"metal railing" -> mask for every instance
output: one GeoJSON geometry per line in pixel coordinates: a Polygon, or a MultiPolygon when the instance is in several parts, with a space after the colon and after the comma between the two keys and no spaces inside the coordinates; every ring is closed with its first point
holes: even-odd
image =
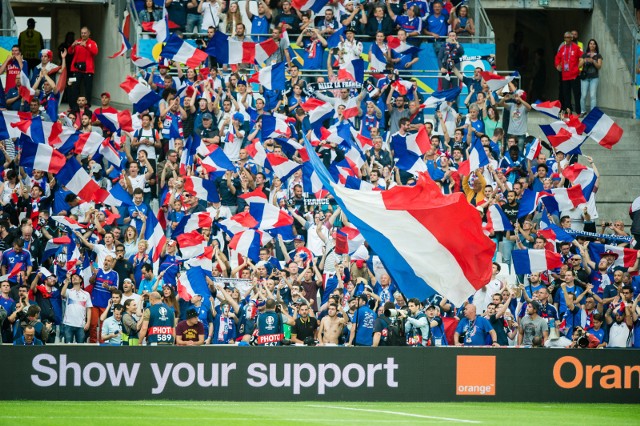
{"type": "Polygon", "coordinates": [[[596,4],[604,16],[607,27],[617,46],[622,57],[626,64],[632,80],[635,81],[636,50],[638,34],[638,29],[635,23],[635,13],[629,7],[624,0],[596,0],[596,4]]]}
{"type": "Polygon", "coordinates": [[[472,42],[478,42],[483,41],[487,43],[495,43],[495,35],[492,26],[484,8],[482,5],[481,0],[470,0],[466,3],[469,7],[469,14],[474,17],[475,29],[476,34],[472,38],[472,42]]]}
{"type": "Polygon", "coordinates": [[[6,0],[2,2],[2,17],[1,24],[0,35],[5,36],[18,36],[17,27],[14,14],[10,2],[6,0]]]}

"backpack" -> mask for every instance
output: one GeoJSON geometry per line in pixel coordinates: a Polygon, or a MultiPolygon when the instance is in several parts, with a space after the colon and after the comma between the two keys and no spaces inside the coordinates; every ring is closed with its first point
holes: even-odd
{"type": "Polygon", "coordinates": [[[386,324],[387,331],[387,335],[385,341],[386,346],[406,346],[406,338],[402,321],[395,321],[389,322],[386,317],[381,317],[386,324]]]}

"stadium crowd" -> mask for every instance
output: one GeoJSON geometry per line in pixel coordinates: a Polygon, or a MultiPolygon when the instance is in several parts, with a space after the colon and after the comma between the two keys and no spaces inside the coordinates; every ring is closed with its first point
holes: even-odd
{"type": "MultiPolygon", "coordinates": [[[[116,128],[104,116],[119,116],[108,92],[101,91],[100,105],[91,105],[94,79],[96,55],[104,55],[85,26],[76,40],[72,33],[60,48],[61,66],[54,65],[52,51],[42,50],[39,63],[31,70],[17,44],[0,69],[6,76],[2,113],[24,133],[1,142],[0,224],[1,276],[0,314],[3,344],[88,343],[111,345],[295,344],[330,345],[640,347],[640,280],[635,276],[640,230],[640,201],[634,201],[629,232],[620,218],[598,220],[595,198],[599,181],[597,168],[591,157],[566,154],[526,134],[531,102],[512,82],[493,91],[477,67],[470,76],[459,70],[464,50],[458,40],[476,33],[468,8],[462,1],[331,2],[316,14],[299,9],[306,1],[259,2],[241,15],[238,3],[219,0],[167,0],[165,6],[175,33],[203,33],[201,47],[219,31],[239,41],[264,42],[271,37],[278,46],[265,63],[287,62],[286,90],[271,90],[248,82],[252,64],[227,65],[210,56],[207,67],[192,68],[161,58],[158,66],[140,70],[139,79],[161,98],[147,110],[131,113],[131,131],[116,128]],[[459,307],[440,295],[408,300],[379,259],[332,198],[316,182],[303,145],[306,137],[335,179],[353,189],[382,191],[416,182],[417,169],[428,173],[445,194],[462,192],[483,218],[484,232],[497,243],[491,280],[459,307]],[[78,135],[96,133],[117,153],[118,165],[98,146],[87,152],[78,138],[60,173],[51,173],[46,161],[27,161],[25,139],[38,137],[34,124],[55,121],[78,135]],[[438,101],[433,116],[420,107],[427,97],[409,77],[416,58],[423,34],[438,52],[445,89],[466,85],[469,96],[438,101]],[[523,214],[523,198],[574,184],[567,171],[582,159],[596,181],[586,204],[557,211],[542,202],[523,214]],[[367,35],[384,54],[385,67],[371,73],[363,83],[343,84],[334,69],[363,54],[361,35],[367,35]],[[540,273],[520,274],[511,255],[514,249],[543,249],[560,254],[563,266],[540,273]],[[281,35],[282,29],[297,37],[297,44],[304,47],[302,64],[294,58],[281,35]],[[462,172],[473,156],[474,147],[483,150],[484,166],[462,172]],[[57,111],[68,70],[68,111],[57,111]],[[491,213],[498,207],[511,226],[498,227],[491,213]],[[341,35],[331,54],[324,50],[334,33],[341,35]],[[571,238],[542,232],[552,224],[571,238]],[[328,74],[310,79],[304,73],[326,69],[328,74]],[[24,92],[23,73],[30,77],[31,91],[24,92]],[[68,179],[70,163],[83,169],[68,179]],[[408,152],[409,139],[415,141],[419,153],[408,152]],[[599,252],[589,249],[604,243],[609,249],[599,252]],[[320,119],[314,108],[329,106],[320,119]],[[251,23],[251,38],[244,30],[251,23]]],[[[585,54],[568,32],[554,62],[563,79],[559,119],[572,124],[587,109],[579,87],[590,89],[590,108],[596,107],[595,89],[602,60],[594,39],[585,54]]],[[[137,5],[141,22],[160,22],[165,9],[148,0],[137,5]]]]}

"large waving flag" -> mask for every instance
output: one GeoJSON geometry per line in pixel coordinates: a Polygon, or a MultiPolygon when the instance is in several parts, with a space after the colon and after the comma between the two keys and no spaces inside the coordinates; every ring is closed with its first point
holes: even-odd
{"type": "Polygon", "coordinates": [[[481,71],[480,74],[482,78],[488,86],[491,92],[494,92],[501,89],[512,81],[516,77],[512,76],[505,77],[488,71],[481,71]]]}
{"type": "Polygon", "coordinates": [[[124,56],[131,48],[131,46],[128,40],[125,36],[121,30],[119,30],[120,37],[121,41],[121,44],[118,51],[109,57],[111,59],[120,56],[124,56]]]}
{"type": "Polygon", "coordinates": [[[427,132],[425,126],[421,126],[418,132],[402,135],[398,133],[394,134],[391,139],[391,146],[395,155],[398,155],[407,152],[414,154],[418,156],[422,156],[431,149],[431,142],[427,132]]]}
{"type": "Polygon", "coordinates": [[[337,76],[339,81],[352,81],[362,83],[364,82],[364,71],[365,69],[364,62],[361,58],[357,58],[352,60],[346,61],[340,65],[337,76]]]}
{"type": "Polygon", "coordinates": [[[293,240],[294,236],[293,231],[293,217],[289,215],[286,211],[268,203],[258,202],[260,203],[249,203],[249,212],[256,220],[259,224],[258,226],[260,230],[268,231],[270,235],[274,236],[278,234],[282,235],[283,240],[288,241],[293,240]]]}
{"type": "Polygon", "coordinates": [[[559,268],[563,265],[561,255],[544,249],[527,249],[523,250],[512,250],[512,260],[516,274],[521,275],[547,271],[559,268]]]}
{"type": "Polygon", "coordinates": [[[394,51],[399,54],[407,55],[411,54],[412,55],[418,53],[420,49],[405,42],[400,40],[398,37],[389,35],[391,36],[387,36],[387,43],[388,47],[394,51]]]}
{"type": "Polygon", "coordinates": [[[423,108],[431,108],[443,102],[451,102],[455,101],[461,92],[460,88],[456,87],[448,90],[434,92],[425,100],[421,106],[423,108]]]}
{"type": "Polygon", "coordinates": [[[34,142],[25,135],[21,135],[20,140],[22,148],[20,159],[20,166],[34,170],[40,170],[55,174],[59,172],[66,163],[66,159],[64,155],[49,145],[34,142]]]}
{"type": "Polygon", "coordinates": [[[156,40],[158,43],[162,43],[167,40],[170,34],[169,25],[168,14],[164,4],[163,5],[163,19],[158,21],[146,22],[142,22],[141,25],[144,31],[151,32],[156,34],[156,40]]]}
{"type": "Polygon", "coordinates": [[[253,216],[248,212],[243,212],[235,215],[230,218],[225,219],[218,222],[218,226],[228,235],[231,237],[238,233],[248,229],[257,229],[259,226],[259,224],[253,216]]]}
{"type": "Polygon", "coordinates": [[[267,155],[263,145],[260,141],[256,138],[251,144],[246,147],[246,151],[253,160],[254,163],[259,166],[264,168],[267,164],[267,155]]]}
{"type": "Polygon", "coordinates": [[[620,247],[615,245],[604,244],[591,242],[588,246],[589,255],[592,261],[597,265],[604,254],[611,254],[615,256],[614,265],[626,268],[633,267],[638,256],[638,250],[620,247]]]}
{"type": "Polygon", "coordinates": [[[229,243],[229,247],[244,256],[249,258],[256,263],[259,259],[259,254],[260,248],[272,240],[272,238],[266,233],[259,230],[249,229],[235,234],[229,243]]]}
{"type": "Polygon", "coordinates": [[[253,74],[248,81],[249,82],[261,84],[265,88],[271,90],[285,90],[285,62],[281,62],[276,64],[263,68],[258,72],[253,74]]]}
{"type": "Polygon", "coordinates": [[[538,157],[541,151],[542,147],[541,141],[537,138],[533,138],[535,139],[527,146],[525,156],[528,160],[532,161],[538,157]]]}
{"type": "Polygon", "coordinates": [[[542,102],[538,101],[538,102],[531,104],[532,108],[537,111],[554,118],[558,119],[561,109],[561,105],[560,101],[548,101],[542,102]]]}
{"type": "Polygon", "coordinates": [[[560,210],[560,211],[564,211],[574,209],[587,202],[584,196],[582,188],[580,185],[574,185],[569,188],[555,188],[551,190],[554,196],[560,210]]]}
{"type": "Polygon", "coordinates": [[[578,128],[569,125],[562,121],[557,121],[547,125],[540,125],[541,129],[555,150],[566,154],[575,153],[580,153],[580,148],[586,139],[588,137],[580,132],[578,128]]]}
{"type": "MultiPolygon", "coordinates": [[[[220,31],[216,32],[207,45],[205,52],[215,58],[221,63],[228,64],[253,63],[256,58],[256,45],[252,42],[244,42],[232,40],[227,35],[220,31]]],[[[261,58],[270,50],[266,44],[264,48],[260,50],[261,58]]]]}
{"type": "Polygon", "coordinates": [[[128,95],[130,102],[132,102],[135,112],[142,112],[148,109],[160,101],[161,97],[144,82],[138,80],[131,76],[127,76],[126,80],[119,85],[128,95]]]}
{"type": "Polygon", "coordinates": [[[91,158],[98,150],[101,146],[104,139],[101,135],[95,132],[88,132],[86,133],[80,133],[75,143],[74,150],[74,154],[79,154],[84,157],[91,158]]]}
{"type": "Polygon", "coordinates": [[[371,49],[369,57],[369,66],[372,71],[385,71],[387,63],[385,54],[376,43],[371,44],[371,49]]]}
{"type": "Polygon", "coordinates": [[[310,10],[314,12],[314,14],[318,14],[322,9],[328,2],[328,0],[293,0],[292,5],[294,8],[303,12],[310,10]]]}
{"type": "Polygon", "coordinates": [[[172,232],[172,237],[175,237],[181,234],[190,232],[195,231],[206,228],[211,228],[213,224],[214,216],[213,212],[199,212],[201,213],[196,213],[185,215],[172,232]]]}
{"type": "Polygon", "coordinates": [[[267,195],[260,189],[258,188],[250,192],[239,195],[238,198],[244,199],[247,204],[253,203],[268,203],[267,195]]]}
{"type": "Polygon", "coordinates": [[[593,169],[587,167],[578,163],[565,167],[562,172],[562,175],[574,185],[578,185],[582,187],[583,194],[585,199],[588,201],[595,188],[597,177],[593,169]]]}
{"type": "Polygon", "coordinates": [[[623,129],[599,109],[595,106],[581,122],[586,126],[585,131],[592,139],[605,148],[610,149],[617,143],[619,142],[623,135],[623,129]]]}
{"type": "Polygon", "coordinates": [[[527,189],[523,193],[520,201],[518,213],[518,218],[526,216],[534,212],[541,200],[545,197],[553,197],[552,193],[542,191],[540,192],[535,192],[531,190],[527,189]]]}
{"type": "Polygon", "coordinates": [[[137,51],[137,44],[133,44],[131,51],[131,55],[130,58],[133,64],[140,68],[145,69],[149,67],[155,66],[159,65],[154,61],[144,57],[139,57],[137,51]]]}
{"type": "Polygon", "coordinates": [[[158,274],[159,263],[159,259],[164,249],[167,239],[164,230],[156,216],[151,211],[147,218],[144,237],[148,243],[147,253],[152,261],[154,273],[158,274]]]}
{"type": "Polygon", "coordinates": [[[267,160],[270,166],[270,168],[274,173],[278,177],[283,181],[285,181],[298,170],[303,166],[295,162],[290,160],[286,157],[275,154],[267,154],[267,160]]]}
{"type": "Polygon", "coordinates": [[[186,233],[182,233],[176,237],[176,241],[178,242],[183,259],[190,259],[197,256],[201,255],[205,252],[206,240],[204,236],[195,230],[186,233]]]}
{"type": "Polygon", "coordinates": [[[514,227],[513,226],[504,212],[500,206],[496,204],[491,204],[487,210],[487,215],[492,225],[493,231],[513,231],[514,227]]]}
{"type": "Polygon", "coordinates": [[[201,161],[202,165],[208,173],[223,173],[226,171],[232,170],[235,171],[235,166],[220,147],[213,145],[214,149],[205,157],[201,161]]]}
{"type": "Polygon", "coordinates": [[[479,139],[476,139],[473,144],[469,154],[469,159],[464,161],[459,164],[458,171],[461,175],[468,176],[476,170],[480,168],[490,164],[489,159],[479,139]]]}
{"type": "Polygon", "coordinates": [[[132,119],[131,112],[127,110],[120,111],[116,113],[112,113],[100,112],[96,110],[94,113],[103,126],[103,127],[107,129],[112,133],[116,133],[121,129],[127,132],[133,132],[132,119]]]}
{"type": "Polygon", "coordinates": [[[205,52],[193,46],[173,33],[166,43],[160,54],[160,56],[167,59],[171,59],[175,61],[186,65],[190,68],[196,68],[208,58],[208,54],[205,52]]]}
{"type": "Polygon", "coordinates": [[[334,107],[329,103],[316,98],[310,98],[305,102],[300,105],[303,110],[308,113],[309,120],[311,127],[321,126],[323,122],[327,120],[332,118],[335,112],[334,107]]]}
{"type": "Polygon", "coordinates": [[[328,191],[323,188],[322,182],[315,171],[315,170],[309,161],[303,162],[303,188],[305,192],[309,193],[314,195],[316,199],[320,199],[325,197],[328,195],[328,191]]]}
{"type": "Polygon", "coordinates": [[[336,200],[350,221],[361,233],[372,248],[380,257],[387,270],[407,297],[417,297],[421,300],[435,291],[445,296],[456,305],[461,305],[468,297],[487,284],[491,278],[491,263],[496,245],[484,235],[480,218],[476,209],[467,202],[463,194],[444,195],[435,183],[425,174],[421,174],[414,187],[398,186],[386,191],[358,191],[343,187],[332,181],[326,169],[308,141],[304,141],[310,160],[320,179],[336,200]],[[464,240],[458,237],[465,234],[464,240]]]}
{"type": "MultiPolygon", "coordinates": [[[[263,64],[267,61],[270,56],[277,52],[280,47],[276,41],[271,38],[255,45],[255,63],[259,65],[263,64]]],[[[285,30],[281,36],[283,38],[286,32],[285,30]]],[[[288,41],[288,35],[287,38],[288,41]]]]}
{"type": "Polygon", "coordinates": [[[335,254],[347,254],[351,255],[357,251],[360,246],[365,242],[364,238],[360,232],[356,228],[349,226],[343,226],[337,230],[335,244],[335,254]]]}
{"type": "Polygon", "coordinates": [[[193,176],[188,176],[184,178],[184,189],[192,195],[202,200],[210,202],[219,202],[220,199],[218,191],[214,181],[193,176]]]}
{"type": "Polygon", "coordinates": [[[75,157],[71,157],[67,159],[65,164],[56,176],[57,180],[69,190],[80,198],[85,201],[93,201],[106,204],[113,206],[118,206],[122,205],[122,201],[116,198],[107,191],[99,186],[82,167],[75,157]]]}

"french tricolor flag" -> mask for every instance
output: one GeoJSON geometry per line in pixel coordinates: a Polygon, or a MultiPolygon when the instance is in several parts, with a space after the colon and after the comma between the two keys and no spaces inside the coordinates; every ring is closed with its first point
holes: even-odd
{"type": "Polygon", "coordinates": [[[563,264],[561,255],[544,249],[531,249],[527,250],[512,250],[512,260],[516,274],[521,275],[547,271],[556,269],[562,267],[563,264]]]}
{"type": "Polygon", "coordinates": [[[322,9],[328,2],[328,0],[292,0],[292,6],[297,10],[304,12],[310,10],[314,12],[314,14],[318,14],[322,9]]]}
{"type": "Polygon", "coordinates": [[[452,89],[441,91],[434,92],[425,100],[421,106],[421,108],[432,108],[443,102],[453,102],[457,99],[461,92],[461,88],[457,87],[452,89]]]}
{"type": "Polygon", "coordinates": [[[372,183],[362,180],[352,176],[347,176],[344,180],[343,185],[347,188],[358,190],[367,191],[373,191],[376,187],[372,183]]]}
{"type": "MultiPolygon", "coordinates": [[[[43,262],[56,254],[57,250],[61,247],[65,246],[70,245],[75,248],[75,244],[72,239],[67,236],[59,237],[47,241],[41,260],[43,262]]],[[[73,249],[67,251],[69,252],[73,252],[73,249]]]]}
{"type": "Polygon", "coordinates": [[[188,277],[188,273],[181,273],[177,280],[177,291],[179,296],[181,300],[189,301],[197,294],[194,289],[188,277]]]}
{"type": "Polygon", "coordinates": [[[255,262],[259,260],[259,254],[260,248],[272,240],[272,238],[266,233],[259,230],[250,229],[238,233],[234,235],[229,244],[229,247],[245,257],[249,258],[255,262]]]}
{"type": "MultiPolygon", "coordinates": [[[[271,55],[272,55],[278,50],[280,46],[276,41],[271,38],[255,45],[255,64],[261,65],[265,63],[271,55]]],[[[281,38],[285,35],[282,33],[281,38]]]]}
{"type": "Polygon", "coordinates": [[[588,200],[593,192],[597,179],[597,177],[593,169],[587,167],[578,163],[565,167],[562,171],[562,175],[574,185],[578,185],[582,187],[583,194],[585,199],[588,200]]]}
{"type": "Polygon", "coordinates": [[[597,107],[592,109],[586,117],[581,122],[586,126],[585,131],[592,139],[605,148],[610,149],[619,142],[623,135],[623,129],[597,107]]]}
{"type": "Polygon", "coordinates": [[[269,164],[271,169],[277,177],[279,177],[282,181],[286,180],[298,170],[301,168],[301,165],[282,156],[275,154],[267,154],[267,160],[269,164]]]}
{"type": "Polygon", "coordinates": [[[20,139],[22,145],[22,149],[20,157],[20,166],[31,169],[44,171],[55,174],[59,172],[64,166],[66,162],[66,157],[49,145],[34,142],[23,134],[20,139]]]}
{"type": "Polygon", "coordinates": [[[404,96],[408,94],[412,89],[413,91],[413,83],[410,81],[397,78],[391,85],[392,88],[401,95],[404,96]]]}
{"type": "Polygon", "coordinates": [[[363,236],[356,228],[349,226],[343,226],[337,230],[335,240],[335,253],[340,255],[343,254],[353,254],[365,241],[363,236]]]}
{"type": "Polygon", "coordinates": [[[560,101],[547,101],[543,102],[537,101],[539,102],[531,104],[533,109],[542,113],[549,116],[557,119],[560,113],[561,109],[561,105],[560,101]]]}
{"type": "Polygon", "coordinates": [[[243,212],[235,215],[230,218],[225,219],[218,222],[218,226],[228,235],[232,237],[239,233],[248,229],[258,229],[259,224],[253,216],[251,216],[249,212],[243,212]]]}
{"type": "Polygon", "coordinates": [[[80,198],[85,201],[94,201],[97,203],[102,203],[113,206],[118,206],[122,205],[122,201],[118,199],[97,184],[82,167],[75,157],[71,157],[67,159],[65,164],[56,176],[58,182],[64,185],[69,190],[80,198]]]}
{"type": "Polygon", "coordinates": [[[487,210],[487,215],[490,219],[494,231],[513,231],[514,227],[513,226],[504,212],[500,206],[496,204],[491,204],[487,210]]]}
{"type": "Polygon", "coordinates": [[[160,54],[160,56],[167,59],[171,59],[179,63],[185,64],[190,68],[196,68],[208,58],[208,54],[205,52],[191,45],[173,33],[166,43],[160,54]]]}
{"type": "Polygon", "coordinates": [[[421,172],[428,172],[427,166],[425,162],[422,157],[414,154],[408,151],[401,152],[395,151],[394,154],[394,159],[396,163],[396,167],[401,170],[404,170],[417,176],[421,172]]]}
{"type": "Polygon", "coordinates": [[[494,92],[501,89],[511,82],[514,78],[514,76],[505,77],[491,72],[485,71],[481,71],[480,74],[482,78],[488,86],[491,92],[494,92]]]}
{"type": "Polygon", "coordinates": [[[387,43],[388,47],[394,51],[399,54],[403,54],[407,55],[410,54],[417,53],[420,49],[405,42],[400,40],[397,36],[387,36],[387,43]]]}
{"type": "Polygon", "coordinates": [[[541,200],[545,197],[551,197],[555,196],[551,193],[542,191],[540,192],[535,192],[531,190],[526,189],[523,193],[520,201],[518,213],[518,219],[534,212],[541,200]]]}
{"type": "Polygon", "coordinates": [[[263,114],[262,117],[262,127],[261,136],[263,140],[270,138],[279,138],[283,137],[288,139],[291,135],[291,130],[287,123],[283,118],[283,116],[278,116],[263,114]]]}
{"type": "Polygon", "coordinates": [[[266,231],[274,231],[270,234],[281,234],[284,240],[292,240],[294,236],[292,227],[293,223],[293,217],[289,215],[286,211],[268,203],[249,203],[249,212],[256,220],[259,224],[259,229],[266,231]]]}
{"type": "Polygon", "coordinates": [[[472,148],[469,154],[469,158],[459,164],[458,171],[461,175],[468,176],[476,170],[489,164],[489,160],[487,155],[480,141],[476,140],[473,144],[472,148]]]}
{"type": "Polygon", "coordinates": [[[263,145],[260,141],[256,138],[251,144],[246,147],[246,150],[248,154],[253,160],[255,164],[259,166],[264,168],[267,161],[267,155],[263,145]]]}
{"type": "Polygon", "coordinates": [[[107,129],[112,133],[116,133],[121,129],[127,132],[133,132],[132,119],[131,112],[128,110],[124,110],[116,113],[94,112],[96,116],[103,126],[107,129]]]}
{"type": "Polygon", "coordinates": [[[142,22],[141,25],[144,31],[151,32],[156,34],[156,40],[158,43],[162,43],[167,40],[170,33],[169,29],[169,25],[168,14],[163,4],[163,19],[158,21],[146,22],[142,22]]]}
{"type": "Polygon", "coordinates": [[[354,127],[350,126],[350,130],[353,138],[353,140],[361,151],[365,152],[373,148],[373,144],[372,139],[368,138],[357,131],[354,127]]]}
{"type": "Polygon", "coordinates": [[[561,212],[574,209],[581,205],[586,203],[587,201],[584,196],[581,185],[574,185],[569,188],[555,188],[551,190],[554,196],[559,208],[561,212]]]}
{"type": "Polygon", "coordinates": [[[370,70],[375,71],[385,71],[387,63],[386,58],[384,53],[376,43],[371,44],[371,49],[369,59],[369,64],[370,70]]]}
{"type": "Polygon", "coordinates": [[[101,135],[95,132],[88,132],[79,134],[76,143],[75,141],[74,153],[86,157],[91,158],[98,150],[101,146],[104,139],[101,135]]]}
{"type": "Polygon", "coordinates": [[[538,234],[544,237],[548,241],[554,243],[554,249],[557,242],[571,242],[576,239],[571,235],[558,226],[552,223],[547,223],[546,225],[547,227],[538,231],[538,234]]]}
{"type": "Polygon", "coordinates": [[[148,214],[144,237],[148,243],[147,254],[149,254],[153,263],[154,273],[158,273],[159,264],[159,260],[167,241],[164,230],[160,224],[160,222],[154,214],[148,214]]]}
{"type": "Polygon", "coordinates": [[[491,279],[491,263],[496,245],[484,235],[480,218],[475,208],[469,204],[463,194],[443,195],[440,188],[425,174],[420,174],[415,186],[398,186],[386,191],[358,191],[343,187],[333,181],[309,142],[305,141],[310,160],[324,185],[331,193],[351,223],[359,230],[370,246],[380,257],[387,270],[406,297],[424,299],[435,291],[445,296],[455,305],[460,305],[479,289],[485,286],[491,279]],[[460,239],[454,229],[466,236],[460,239]]]}
{"type": "Polygon", "coordinates": [[[252,191],[238,196],[239,198],[244,199],[246,203],[250,204],[253,203],[268,203],[268,199],[266,195],[261,189],[256,189],[252,191]]]}
{"type": "Polygon", "coordinates": [[[347,120],[351,118],[356,117],[360,114],[359,99],[356,97],[351,97],[347,102],[343,111],[343,119],[347,120]]]}
{"type": "Polygon", "coordinates": [[[214,181],[193,176],[188,176],[184,178],[184,189],[192,195],[202,200],[210,202],[219,202],[220,198],[214,181]]]}
{"type": "Polygon", "coordinates": [[[638,256],[638,250],[620,247],[615,245],[604,244],[591,242],[588,246],[589,255],[592,261],[597,265],[602,257],[605,253],[613,254],[615,258],[613,265],[628,268],[634,266],[638,256]]]}
{"type": "Polygon", "coordinates": [[[214,149],[211,153],[201,160],[202,165],[208,173],[222,173],[226,171],[235,170],[235,167],[231,161],[224,152],[223,149],[213,144],[214,149]]]}
{"type": "Polygon", "coordinates": [[[130,58],[133,64],[139,68],[145,69],[149,67],[155,66],[159,65],[154,61],[144,57],[139,57],[137,53],[137,43],[132,46],[131,54],[130,58]]]}
{"type": "Polygon", "coordinates": [[[314,127],[321,125],[325,121],[332,118],[335,111],[333,106],[329,103],[316,98],[310,98],[305,102],[300,105],[303,110],[307,112],[311,126],[314,127]]]}
{"type": "Polygon", "coordinates": [[[32,98],[36,95],[35,91],[32,87],[29,79],[25,72],[25,70],[21,70],[19,78],[20,78],[21,85],[18,91],[20,97],[24,99],[27,103],[31,102],[32,98]]]}
{"type": "Polygon", "coordinates": [[[363,59],[357,58],[340,64],[337,76],[339,81],[352,81],[362,83],[364,82],[364,72],[365,68],[363,59]]]}
{"type": "Polygon", "coordinates": [[[580,148],[586,139],[587,135],[582,135],[577,132],[576,128],[572,127],[561,121],[557,121],[548,125],[540,125],[541,129],[555,150],[567,154],[576,152],[579,153],[580,148]]]}
{"type": "Polygon", "coordinates": [[[131,48],[131,46],[129,42],[121,30],[119,30],[120,37],[121,41],[121,44],[119,50],[115,53],[112,55],[108,57],[111,59],[120,56],[124,56],[131,48]]]}
{"type": "Polygon", "coordinates": [[[133,105],[135,112],[142,112],[148,109],[160,101],[160,96],[148,86],[147,82],[140,81],[131,76],[127,76],[126,80],[119,85],[128,95],[130,101],[133,105]]]}
{"type": "Polygon", "coordinates": [[[23,262],[19,262],[14,265],[14,266],[10,271],[9,273],[4,275],[0,276],[0,281],[6,281],[11,278],[18,276],[23,269],[24,264],[23,262]]]}
{"type": "Polygon", "coordinates": [[[84,226],[71,217],[61,216],[52,216],[51,218],[55,221],[64,226],[67,227],[73,231],[83,230],[86,227],[84,226]]]}
{"type": "MultiPolygon", "coordinates": [[[[221,63],[228,64],[253,63],[256,59],[256,52],[257,54],[256,44],[252,42],[243,42],[232,40],[225,34],[220,31],[216,32],[207,45],[205,52],[214,57],[221,63]]],[[[270,46],[266,45],[260,52],[261,58],[270,50],[270,46]]]]}
{"type": "Polygon", "coordinates": [[[257,83],[269,90],[285,90],[285,62],[281,62],[262,69],[258,72],[252,75],[248,82],[257,83]]]}
{"type": "Polygon", "coordinates": [[[318,176],[310,162],[306,161],[308,162],[303,163],[303,187],[305,191],[314,195],[316,199],[320,199],[325,197],[328,195],[328,191],[323,188],[322,182],[318,176]]]}
{"type": "Polygon", "coordinates": [[[200,255],[204,253],[205,248],[206,244],[206,240],[204,236],[197,231],[192,231],[190,232],[182,233],[176,237],[176,241],[178,242],[181,254],[183,259],[189,259],[200,255]]]}
{"type": "Polygon", "coordinates": [[[525,156],[528,160],[532,161],[538,157],[542,149],[542,145],[540,140],[538,138],[534,138],[530,145],[526,148],[526,152],[525,156]]]}
{"type": "Polygon", "coordinates": [[[394,153],[403,152],[409,152],[418,156],[422,156],[431,149],[431,142],[425,126],[421,126],[418,132],[407,134],[403,136],[398,133],[394,134],[391,141],[394,153]]]}
{"type": "Polygon", "coordinates": [[[199,212],[201,213],[196,213],[185,215],[172,232],[172,237],[175,237],[181,234],[199,230],[199,229],[210,228],[212,227],[214,218],[214,214],[210,212],[199,212]]]}

